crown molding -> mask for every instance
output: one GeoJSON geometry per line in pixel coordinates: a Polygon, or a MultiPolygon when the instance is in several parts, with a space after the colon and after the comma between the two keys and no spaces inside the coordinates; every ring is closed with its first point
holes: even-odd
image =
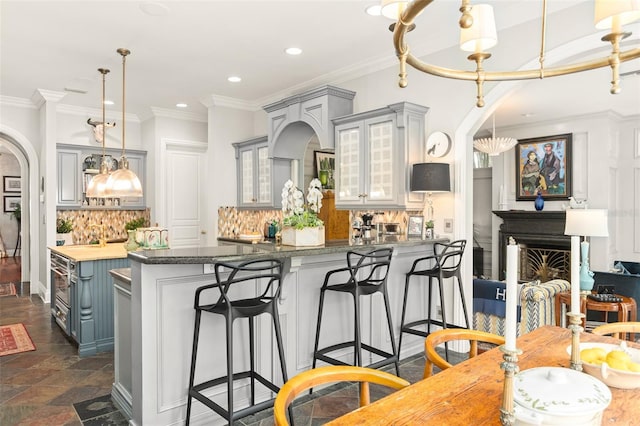
{"type": "Polygon", "coordinates": [[[37,107],[32,100],[23,98],[8,96],[0,95],[0,105],[20,108],[37,109],[37,107]]]}
{"type": "Polygon", "coordinates": [[[261,110],[261,104],[255,101],[248,101],[236,98],[213,94],[202,98],[201,97],[200,101],[204,106],[208,108],[216,106],[244,110],[254,112],[261,110]]]}
{"type": "Polygon", "coordinates": [[[45,102],[49,102],[56,103],[66,96],[67,92],[62,92],[50,90],[42,89],[36,89],[31,97],[31,101],[35,104],[37,108],[40,108],[45,102]]]}
{"type": "Polygon", "coordinates": [[[179,111],[171,109],[150,106],[151,113],[148,117],[146,114],[143,118],[143,121],[149,118],[156,117],[172,118],[180,120],[201,122],[205,123],[207,122],[207,118],[206,114],[203,114],[185,111],[179,111]]]}

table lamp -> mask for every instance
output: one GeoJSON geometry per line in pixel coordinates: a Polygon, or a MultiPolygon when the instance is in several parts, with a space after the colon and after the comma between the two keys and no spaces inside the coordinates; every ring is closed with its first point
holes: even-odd
{"type": "Polygon", "coordinates": [[[434,214],[431,196],[433,192],[450,192],[450,169],[448,163],[418,163],[413,165],[411,179],[410,190],[413,192],[427,192],[427,198],[426,202],[428,206],[428,220],[433,220],[434,214]]]}
{"type": "Polygon", "coordinates": [[[572,241],[571,260],[572,270],[579,261],[579,257],[574,245],[574,239],[579,240],[580,236],[585,237],[583,241],[579,244],[582,257],[582,263],[580,267],[579,278],[581,292],[590,292],[594,284],[593,274],[589,269],[589,243],[586,237],[608,237],[608,223],[607,210],[603,209],[568,209],[566,212],[565,235],[572,235],[572,241]]]}

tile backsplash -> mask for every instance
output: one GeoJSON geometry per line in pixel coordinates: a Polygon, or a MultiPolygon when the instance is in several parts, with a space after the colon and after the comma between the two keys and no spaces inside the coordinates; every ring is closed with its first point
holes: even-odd
{"type": "MultiPolygon", "coordinates": [[[[263,233],[264,224],[274,220],[282,221],[282,210],[245,210],[230,206],[218,208],[218,237],[233,238],[240,234],[244,234],[255,231],[263,233]]],[[[401,211],[383,211],[383,222],[390,223],[399,223],[401,232],[406,232],[408,217],[412,215],[422,215],[421,211],[401,211]]],[[[371,213],[370,209],[369,211],[350,211],[349,220],[351,224],[356,217],[360,217],[365,213],[371,213]]]]}
{"type": "Polygon", "coordinates": [[[72,235],[74,244],[89,244],[92,240],[96,240],[99,235],[99,229],[90,227],[94,224],[103,224],[105,227],[106,240],[122,239],[126,239],[128,236],[125,228],[125,224],[133,219],[144,217],[149,224],[150,216],[150,208],[143,210],[71,210],[57,211],[56,215],[56,219],[60,218],[72,221],[73,227],[72,235]]]}

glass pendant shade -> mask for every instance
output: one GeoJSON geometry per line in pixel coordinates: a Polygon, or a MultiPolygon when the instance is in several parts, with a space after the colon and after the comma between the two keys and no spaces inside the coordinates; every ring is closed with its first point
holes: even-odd
{"type": "Polygon", "coordinates": [[[478,4],[472,6],[470,13],[473,19],[473,24],[468,28],[461,28],[460,35],[460,47],[463,51],[472,52],[482,52],[496,45],[497,43],[497,34],[494,16],[493,7],[486,4],[478,4]]]}
{"type": "Polygon", "coordinates": [[[111,71],[107,69],[101,68],[97,70],[102,74],[102,122],[96,126],[101,126],[101,133],[102,155],[100,170],[99,174],[94,176],[87,187],[85,196],[88,198],[103,198],[107,197],[106,189],[107,187],[107,182],[109,178],[108,168],[105,162],[105,145],[107,125],[106,121],[105,104],[105,96],[106,74],[111,71]]]}
{"type": "Polygon", "coordinates": [[[125,153],[125,137],[126,133],[125,128],[125,82],[126,56],[131,53],[128,49],[120,48],[116,51],[122,56],[123,72],[122,97],[123,98],[122,113],[122,156],[119,165],[119,169],[111,173],[107,181],[106,188],[106,193],[108,197],[143,197],[143,192],[140,180],[134,172],[130,170],[125,153]]]}
{"type": "MultiPolygon", "coordinates": [[[[121,197],[141,197],[143,194],[141,182],[135,173],[124,166],[111,173],[106,184],[108,196],[121,197]]],[[[123,158],[121,163],[126,163],[126,158],[123,158]]]]}
{"type": "Polygon", "coordinates": [[[88,186],[86,193],[86,197],[91,198],[104,198],[108,196],[106,192],[107,184],[108,180],[110,176],[106,171],[103,173],[101,167],[101,172],[93,177],[88,186]]]}

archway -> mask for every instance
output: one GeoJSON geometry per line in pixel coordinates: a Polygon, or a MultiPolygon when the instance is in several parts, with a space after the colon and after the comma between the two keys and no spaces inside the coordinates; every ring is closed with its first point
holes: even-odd
{"type": "Polygon", "coordinates": [[[38,176],[39,164],[35,149],[28,139],[20,133],[0,123],[0,139],[5,147],[17,158],[20,165],[20,174],[22,182],[21,203],[21,248],[22,264],[21,281],[30,281],[30,294],[40,294],[45,302],[49,302],[49,293],[46,281],[42,284],[39,275],[40,254],[39,250],[40,242],[40,231],[38,225],[39,221],[33,219],[39,217],[39,203],[38,176]]]}

